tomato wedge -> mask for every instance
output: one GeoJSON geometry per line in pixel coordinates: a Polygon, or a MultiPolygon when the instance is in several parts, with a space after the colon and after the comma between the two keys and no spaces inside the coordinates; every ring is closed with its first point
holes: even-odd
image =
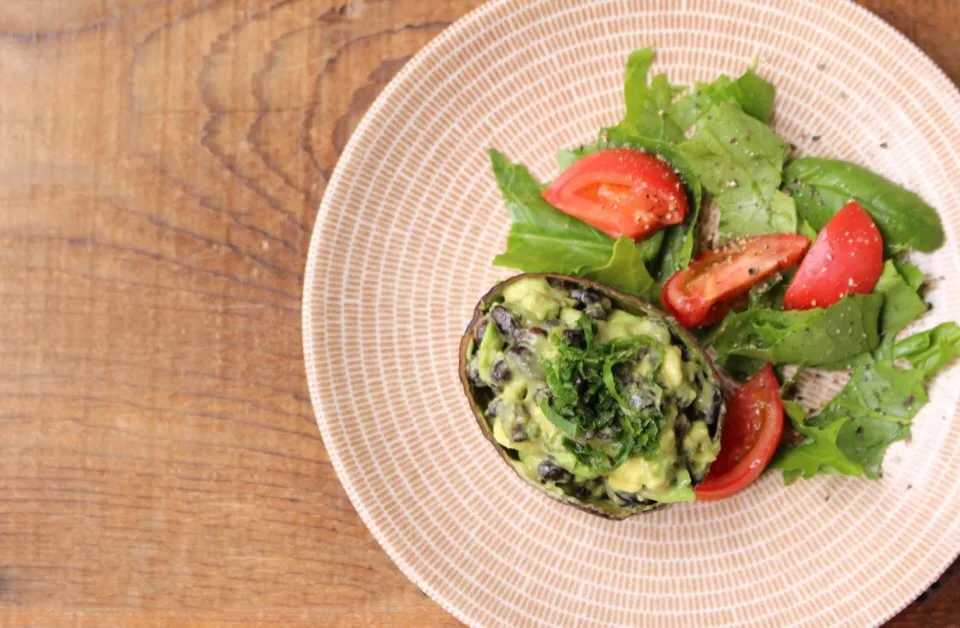
{"type": "Polygon", "coordinates": [[[614,238],[624,236],[639,239],[663,228],[683,221],[689,209],[688,199],[680,177],[668,164],[652,154],[625,148],[614,148],[600,151],[582,158],[567,169],[541,194],[544,199],[563,212],[591,225],[614,238]]]}
{"type": "Polygon", "coordinates": [[[733,301],[747,292],[750,288],[776,272],[786,269],[798,263],[809,245],[809,239],[804,236],[791,234],[767,234],[736,240],[721,248],[705,252],[687,268],[677,272],[666,283],[662,292],[662,301],[667,310],[687,328],[717,324],[729,310],[733,301]]]}
{"type": "Polygon", "coordinates": [[[726,417],[721,438],[721,448],[704,481],[695,487],[696,499],[701,501],[726,498],[738,492],[756,480],[769,463],[775,453],[784,430],[784,408],[780,395],[778,381],[771,365],[767,364],[733,394],[728,401],[726,417]]]}
{"type": "Polygon", "coordinates": [[[883,242],[876,225],[861,205],[852,200],[840,209],[819,234],[785,293],[784,308],[790,310],[803,310],[832,305],[852,293],[869,294],[874,288],[883,270],[883,242]]]}

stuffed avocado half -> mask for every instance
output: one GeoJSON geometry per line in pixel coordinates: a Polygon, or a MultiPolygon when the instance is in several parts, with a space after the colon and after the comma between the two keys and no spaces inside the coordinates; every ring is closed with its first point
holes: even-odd
{"type": "Polygon", "coordinates": [[[460,374],[463,386],[483,432],[520,477],[554,498],[599,515],[621,519],[668,503],[694,500],[693,487],[703,479],[718,454],[724,407],[720,384],[711,363],[689,334],[673,320],[647,303],[596,282],[562,275],[524,274],[497,285],[481,300],[460,345],[460,374]]]}

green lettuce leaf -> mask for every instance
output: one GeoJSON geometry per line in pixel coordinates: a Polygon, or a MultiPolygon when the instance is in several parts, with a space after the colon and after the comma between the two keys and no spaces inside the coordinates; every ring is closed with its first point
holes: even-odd
{"type": "MultiPolygon", "coordinates": [[[[873,291],[884,295],[884,302],[880,325],[881,335],[892,342],[895,336],[910,323],[928,310],[927,305],[917,292],[919,286],[913,287],[899,270],[897,265],[889,259],[884,265],[883,271],[873,291]]],[[[915,267],[905,268],[908,273],[912,273],[912,269],[920,270],[915,267]]]]}
{"type": "Polygon", "coordinates": [[[582,155],[578,154],[577,149],[572,150],[566,149],[558,149],[556,152],[556,160],[559,172],[563,172],[579,159],[582,155]]]}
{"type": "Polygon", "coordinates": [[[849,459],[837,444],[839,430],[844,426],[841,421],[822,428],[817,428],[806,424],[804,409],[794,402],[785,401],[784,405],[787,417],[795,431],[807,438],[799,445],[786,448],[778,452],[770,467],[783,470],[785,483],[790,484],[798,477],[809,479],[818,474],[839,474],[851,476],[860,476],[863,472],[862,467],[849,459]]]}
{"type": "Polygon", "coordinates": [[[782,310],[785,293],[797,269],[792,269],[781,273],[777,273],[748,290],[748,309],[764,308],[778,310],[782,310]]]}
{"type": "Polygon", "coordinates": [[[781,174],[787,148],[783,140],[764,124],[748,115],[735,104],[721,103],[711,107],[692,137],[678,146],[684,154],[706,190],[712,194],[720,209],[719,231],[721,239],[781,231],[785,222],[794,224],[792,231],[796,231],[796,218],[788,215],[791,211],[787,202],[778,197],[776,212],[771,208],[781,182],[781,174]]]}
{"type": "Polygon", "coordinates": [[[614,241],[604,233],[556,209],[541,197],[542,186],[523,165],[510,163],[500,151],[489,151],[495,176],[510,217],[513,223],[507,241],[507,250],[495,258],[493,265],[514,268],[528,272],[549,272],[577,274],[584,270],[607,265],[613,252],[614,241]]]}
{"type": "Polygon", "coordinates": [[[648,47],[631,52],[627,62],[624,85],[626,112],[624,119],[615,127],[630,135],[672,142],[677,142],[683,140],[683,131],[665,112],[677,93],[684,89],[670,85],[664,74],[655,75],[648,83],[648,76],[654,57],[653,49],[648,47]]]}
{"type": "Polygon", "coordinates": [[[635,243],[645,264],[648,264],[648,267],[654,267],[660,256],[666,234],[666,230],[661,230],[646,238],[640,242],[635,243]]]}
{"type": "Polygon", "coordinates": [[[769,123],[773,116],[776,90],[774,85],[761,77],[752,69],[749,69],[734,82],[733,91],[737,101],[745,112],[764,123],[769,123]]]}
{"type": "Polygon", "coordinates": [[[925,280],[924,272],[915,265],[905,262],[897,260],[892,260],[897,270],[911,288],[916,291],[919,291],[925,280]]]}
{"type": "Polygon", "coordinates": [[[889,445],[909,437],[912,420],[929,399],[926,385],[932,377],[960,354],[960,327],[955,323],[945,323],[931,330],[913,335],[897,343],[870,362],[858,365],[840,393],[818,414],[800,422],[802,429],[797,430],[809,437],[808,441],[796,447],[789,447],[780,453],[774,463],[775,468],[785,469],[785,479],[793,479],[801,472],[806,479],[818,473],[848,473],[837,464],[836,453],[838,449],[852,465],[858,465],[866,477],[875,479],[881,476],[883,459],[889,445]],[[910,366],[900,367],[899,360],[906,360],[910,366]],[[824,442],[836,444],[836,449],[826,447],[824,442]]]}
{"type": "Polygon", "coordinates": [[[630,238],[622,237],[615,242],[610,260],[607,264],[601,267],[583,272],[582,276],[588,279],[592,279],[635,295],[651,303],[659,303],[660,286],[650,275],[646,268],[642,255],[639,249],[630,238]]]}
{"type": "MultiPolygon", "coordinates": [[[[879,324],[881,344],[873,353],[885,351],[889,354],[889,348],[893,346],[896,335],[910,323],[927,311],[928,307],[917,291],[923,279],[922,272],[915,266],[905,263],[899,264],[891,259],[885,263],[881,276],[874,289],[875,294],[883,295],[884,299],[879,324]],[[900,272],[901,265],[911,277],[909,281],[900,272]],[[916,279],[919,272],[919,281],[916,279]]],[[[875,361],[875,354],[868,352],[841,360],[835,363],[820,365],[827,370],[849,370],[875,361]]]]}
{"type": "Polygon", "coordinates": [[[761,77],[752,69],[748,69],[742,76],[735,80],[725,75],[720,75],[712,84],[697,83],[691,93],[673,102],[667,109],[667,113],[681,129],[687,129],[699,121],[714,104],[723,103],[736,104],[751,116],[765,123],[769,122],[772,117],[775,94],[775,86],[761,77]]]}
{"type": "Polygon", "coordinates": [[[727,75],[720,75],[713,83],[696,83],[691,93],[678,99],[668,107],[667,113],[681,129],[688,129],[701,119],[713,105],[723,102],[738,104],[732,90],[733,81],[727,75]]]}
{"type": "Polygon", "coordinates": [[[795,203],[793,199],[779,190],[775,190],[772,195],[770,207],[770,224],[775,232],[786,233],[797,233],[798,229],[798,221],[795,203]]]}
{"type": "Polygon", "coordinates": [[[879,345],[878,324],[883,298],[879,295],[866,295],[852,295],[829,307],[800,311],[784,311],[769,309],[750,309],[743,312],[729,314],[720,325],[707,339],[707,343],[718,352],[718,360],[722,365],[731,355],[780,364],[792,364],[815,366],[841,361],[875,349],[879,345]]]}
{"type": "Polygon", "coordinates": [[[888,252],[897,252],[911,248],[926,252],[934,251],[943,244],[944,234],[941,221],[935,210],[916,194],[861,166],[838,160],[808,157],[791,161],[785,169],[784,179],[796,202],[799,214],[817,230],[822,229],[837,211],[851,199],[856,199],[872,217],[881,233],[888,252]]]}

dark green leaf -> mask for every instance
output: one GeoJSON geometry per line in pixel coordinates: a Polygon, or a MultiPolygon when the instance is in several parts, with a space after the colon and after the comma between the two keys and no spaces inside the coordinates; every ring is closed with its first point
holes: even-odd
{"type": "MultiPolygon", "coordinates": [[[[884,299],[879,325],[881,344],[873,353],[867,352],[835,363],[820,365],[827,370],[848,370],[874,362],[877,354],[884,352],[888,354],[895,341],[895,336],[904,328],[928,309],[926,304],[919,296],[916,291],[898,271],[899,266],[893,260],[888,260],[884,266],[883,272],[874,290],[875,294],[883,295],[884,299]]],[[[905,270],[912,275],[915,271],[920,272],[915,266],[904,264],[905,270]]],[[[916,281],[914,276],[910,281],[916,281]]]]}
{"type": "Polygon", "coordinates": [[[661,252],[665,238],[666,230],[661,230],[646,238],[636,244],[640,256],[646,264],[650,267],[651,263],[658,261],[661,256],[661,252]]]}
{"type": "Polygon", "coordinates": [[[784,480],[788,483],[800,475],[807,478],[820,473],[859,475],[857,468],[869,478],[876,479],[882,474],[882,462],[888,446],[909,436],[912,419],[927,401],[926,382],[960,353],[960,327],[953,323],[946,323],[926,332],[915,334],[895,345],[890,355],[858,365],[842,391],[817,415],[805,420],[794,404],[785,405],[795,429],[808,438],[801,445],[785,448],[775,459],[772,467],[784,469],[784,480]],[[909,361],[910,367],[900,368],[894,360],[909,361]]]}
{"type": "MultiPolygon", "coordinates": [[[[889,354],[859,365],[854,369],[848,382],[838,395],[817,415],[806,420],[803,426],[836,434],[837,447],[851,463],[859,465],[868,478],[880,477],[883,457],[888,446],[909,436],[912,419],[928,400],[926,382],[960,354],[960,326],[954,323],[945,323],[931,330],[913,335],[897,343],[889,354]],[[906,360],[911,366],[902,368],[897,364],[897,360],[906,360]]],[[[819,472],[832,473],[828,465],[822,465],[819,472]]]]}
{"type": "Polygon", "coordinates": [[[917,369],[921,370],[927,378],[931,377],[948,364],[960,353],[960,327],[955,323],[944,323],[930,330],[912,335],[896,343],[892,353],[893,359],[906,359],[917,369]]]}
{"type": "MultiPolygon", "coordinates": [[[[620,339],[604,343],[595,343],[593,323],[583,317],[581,323],[587,342],[584,348],[574,347],[560,335],[553,337],[557,347],[557,357],[541,361],[551,397],[541,400],[540,406],[549,421],[573,437],[588,437],[597,430],[610,427],[619,436],[622,445],[636,451],[639,447],[642,452],[647,444],[656,445],[656,436],[662,416],[661,412],[645,414],[628,404],[618,389],[618,384],[613,375],[613,366],[634,360],[641,349],[646,350],[653,340],[647,337],[620,339]]],[[[628,454],[620,449],[612,464],[619,466],[628,454]]],[[[585,455],[590,454],[586,448],[574,448],[585,455]]],[[[589,466],[597,466],[594,460],[589,466]]]]}
{"type": "Polygon", "coordinates": [[[721,363],[731,356],[747,357],[779,364],[798,364],[816,366],[847,359],[876,348],[879,342],[877,328],[883,298],[878,295],[852,295],[827,308],[798,311],[783,311],[768,309],[753,309],[728,315],[708,340],[717,352],[721,363]]]}
{"type": "Polygon", "coordinates": [[[892,261],[886,261],[883,271],[874,291],[884,295],[884,302],[880,328],[882,337],[892,340],[895,336],[911,322],[927,311],[927,306],[917,293],[916,288],[912,287],[899,271],[897,265],[892,261]]]}
{"type": "Polygon", "coordinates": [[[749,290],[748,295],[749,309],[755,309],[760,308],[780,310],[783,309],[783,298],[796,270],[790,270],[782,273],[777,273],[749,290]]]}
{"type": "Polygon", "coordinates": [[[900,274],[911,288],[915,291],[919,291],[924,282],[925,278],[923,271],[915,265],[905,262],[897,260],[893,260],[894,265],[900,274]]]}
{"type": "Polygon", "coordinates": [[[935,210],[914,193],[863,167],[843,161],[808,157],[792,161],[788,164],[784,174],[786,185],[792,192],[800,215],[816,229],[822,229],[837,211],[851,199],[856,199],[872,217],[881,233],[888,251],[894,252],[910,248],[928,252],[935,250],[943,244],[944,234],[940,219],[935,210]]]}
{"type": "Polygon", "coordinates": [[[573,421],[562,416],[554,410],[546,399],[542,399],[539,405],[540,409],[551,423],[563,432],[575,437],[579,437],[583,433],[580,427],[573,421]]]}
{"type": "Polygon", "coordinates": [[[882,462],[888,446],[910,436],[910,426],[893,422],[862,417],[845,420],[835,421],[831,426],[841,425],[836,441],[838,447],[848,460],[861,466],[864,475],[871,479],[879,478],[882,471],[882,462]]]}
{"type": "Polygon", "coordinates": [[[726,371],[738,381],[745,382],[749,379],[768,363],[759,359],[735,355],[730,355],[723,360],[722,365],[726,371]]]}

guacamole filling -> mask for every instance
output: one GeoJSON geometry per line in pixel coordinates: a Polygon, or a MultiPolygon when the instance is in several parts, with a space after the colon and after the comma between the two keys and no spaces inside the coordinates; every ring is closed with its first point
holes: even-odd
{"type": "Polygon", "coordinates": [[[660,317],[626,312],[596,290],[531,276],[509,283],[479,322],[468,354],[467,371],[492,434],[519,473],[548,492],[615,513],[647,504],[694,500],[693,484],[701,479],[719,451],[715,424],[720,395],[704,359],[674,335],[660,317]]]}

